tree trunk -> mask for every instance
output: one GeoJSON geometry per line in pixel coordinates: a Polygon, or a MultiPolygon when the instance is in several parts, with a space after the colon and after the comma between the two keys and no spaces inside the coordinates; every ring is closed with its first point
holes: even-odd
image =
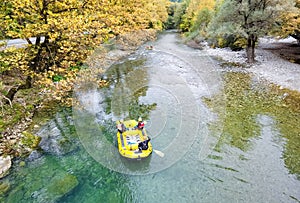
{"type": "Polygon", "coordinates": [[[257,36],[253,35],[255,34],[251,34],[248,36],[247,43],[246,53],[247,55],[247,62],[250,63],[254,63],[255,61],[255,44],[257,40],[257,36]]]}
{"type": "Polygon", "coordinates": [[[300,31],[295,30],[295,33],[290,35],[291,36],[297,40],[297,44],[300,45],[300,31]]]}
{"type": "Polygon", "coordinates": [[[5,103],[8,104],[12,101],[13,101],[15,95],[19,90],[23,89],[27,89],[31,88],[32,84],[32,80],[31,76],[27,76],[26,81],[25,83],[20,85],[21,86],[11,88],[8,92],[6,96],[6,100],[5,103]]]}

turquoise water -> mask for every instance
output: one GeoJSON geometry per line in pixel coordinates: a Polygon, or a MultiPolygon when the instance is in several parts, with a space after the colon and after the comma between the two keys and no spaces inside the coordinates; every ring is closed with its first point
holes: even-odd
{"type": "Polygon", "coordinates": [[[78,89],[74,95],[78,100],[80,105],[60,112],[40,130],[39,135],[48,141],[40,144],[43,150],[37,151],[25,160],[25,167],[20,160],[16,160],[9,176],[1,180],[2,186],[6,186],[6,192],[1,193],[1,202],[299,202],[300,178],[300,149],[300,120],[299,93],[277,87],[259,80],[242,69],[237,71],[226,71],[217,65],[202,52],[190,49],[179,44],[175,45],[172,41],[177,39],[174,34],[165,34],[154,44],[154,50],[141,50],[109,68],[105,74],[110,84],[107,88],[101,89],[89,84],[87,89],[78,89]],[[163,158],[154,153],[147,159],[137,162],[124,159],[119,156],[116,146],[115,129],[115,121],[121,118],[136,118],[141,115],[147,122],[146,127],[151,138],[154,148],[166,154],[163,158]]]}

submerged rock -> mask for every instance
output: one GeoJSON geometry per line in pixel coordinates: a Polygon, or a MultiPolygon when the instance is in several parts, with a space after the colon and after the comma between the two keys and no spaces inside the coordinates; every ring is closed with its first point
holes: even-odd
{"type": "Polygon", "coordinates": [[[71,126],[69,121],[68,120],[63,118],[63,115],[59,114],[55,118],[50,121],[46,126],[42,127],[40,131],[36,134],[42,138],[39,144],[40,147],[44,152],[55,155],[64,155],[73,151],[77,149],[77,146],[75,142],[74,137],[72,137],[72,133],[70,129],[73,126],[71,126]]]}
{"type": "Polygon", "coordinates": [[[7,157],[0,156],[0,178],[1,178],[7,175],[8,173],[9,168],[10,170],[11,164],[11,157],[9,156],[5,156],[7,157]]]}
{"type": "Polygon", "coordinates": [[[8,182],[1,182],[0,185],[0,197],[5,196],[9,190],[10,188],[10,183],[8,182]]]}
{"type": "Polygon", "coordinates": [[[29,161],[33,161],[39,159],[43,154],[40,152],[36,150],[35,150],[31,152],[27,159],[29,161]]]}
{"type": "Polygon", "coordinates": [[[49,184],[45,187],[38,191],[33,192],[31,196],[34,200],[34,202],[45,203],[52,203],[56,202],[61,198],[69,193],[78,185],[78,181],[76,176],[66,173],[59,173],[54,176],[49,182],[49,184]]]}

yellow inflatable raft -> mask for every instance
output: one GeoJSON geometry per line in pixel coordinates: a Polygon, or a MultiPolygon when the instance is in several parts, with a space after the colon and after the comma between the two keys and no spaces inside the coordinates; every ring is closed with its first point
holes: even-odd
{"type": "Polygon", "coordinates": [[[118,146],[119,152],[121,156],[132,159],[139,159],[148,157],[152,152],[152,146],[149,140],[145,129],[141,129],[143,130],[137,128],[138,122],[134,120],[128,120],[123,122],[123,130],[118,130],[117,135],[118,146]],[[140,145],[144,143],[148,144],[146,148],[144,144],[143,150],[140,145]]]}

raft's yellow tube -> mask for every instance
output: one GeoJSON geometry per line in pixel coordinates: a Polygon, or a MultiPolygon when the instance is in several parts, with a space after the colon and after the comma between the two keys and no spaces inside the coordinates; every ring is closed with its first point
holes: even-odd
{"type": "Polygon", "coordinates": [[[124,157],[132,159],[136,159],[145,158],[149,156],[152,152],[152,145],[149,141],[148,145],[148,149],[146,150],[139,151],[138,148],[138,143],[147,139],[147,135],[145,129],[141,130],[134,128],[137,126],[138,122],[134,120],[128,120],[123,122],[126,128],[126,131],[122,133],[118,132],[117,131],[117,136],[119,153],[124,157]]]}

